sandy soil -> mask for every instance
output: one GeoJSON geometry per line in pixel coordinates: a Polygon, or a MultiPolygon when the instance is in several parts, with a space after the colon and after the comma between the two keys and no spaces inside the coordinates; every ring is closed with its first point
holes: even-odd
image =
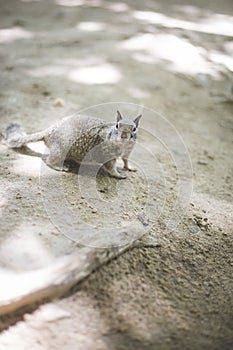
{"type": "MultiPolygon", "coordinates": [[[[151,229],[159,246],[134,248],[95,272],[62,299],[44,302],[41,306],[33,305],[19,312],[1,318],[0,349],[76,349],[231,349],[233,341],[232,326],[232,263],[233,208],[232,197],[233,121],[232,114],[233,26],[233,6],[230,0],[218,2],[200,1],[165,1],[128,1],[124,2],[68,0],[41,1],[17,0],[6,1],[0,0],[0,51],[1,59],[0,100],[1,132],[11,120],[22,124],[28,132],[42,130],[63,117],[94,105],[111,102],[112,104],[92,108],[88,111],[112,122],[117,107],[132,116],[143,111],[139,144],[144,147],[137,149],[132,158],[139,170],[137,174],[130,174],[121,186],[117,180],[100,178],[97,182],[102,194],[102,202],[93,200],[86,203],[77,185],[77,174],[62,174],[62,195],[59,190],[51,191],[58,175],[54,171],[45,181],[41,175],[41,159],[10,150],[2,143],[0,147],[1,166],[0,231],[0,271],[26,272],[47,266],[60,257],[72,254],[78,249],[78,244],[60,233],[56,213],[68,203],[81,219],[93,225],[108,227],[109,231],[117,232],[122,222],[126,225],[144,204],[146,198],[153,225],[151,229]],[[179,179],[184,179],[184,205],[179,210],[175,205],[179,188],[179,179]],[[106,207],[105,202],[109,193],[114,197],[117,191],[121,201],[106,207]],[[173,230],[165,228],[170,216],[179,225],[173,230]],[[181,148],[179,134],[185,143],[181,148]],[[187,149],[192,163],[192,168],[186,153],[187,149]],[[47,198],[46,192],[57,194],[47,198]]],[[[89,186],[84,177],[82,190],[89,186]]],[[[33,149],[42,150],[39,143],[33,149]]]]}

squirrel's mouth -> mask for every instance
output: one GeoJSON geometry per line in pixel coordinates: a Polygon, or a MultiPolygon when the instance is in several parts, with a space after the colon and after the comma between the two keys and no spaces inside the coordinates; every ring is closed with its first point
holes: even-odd
{"type": "Polygon", "coordinates": [[[129,140],[129,138],[121,138],[120,141],[122,143],[127,143],[129,140]]]}
{"type": "Polygon", "coordinates": [[[130,134],[126,132],[123,131],[121,134],[121,138],[120,136],[121,142],[123,142],[123,143],[128,141],[130,138],[130,134]]]}

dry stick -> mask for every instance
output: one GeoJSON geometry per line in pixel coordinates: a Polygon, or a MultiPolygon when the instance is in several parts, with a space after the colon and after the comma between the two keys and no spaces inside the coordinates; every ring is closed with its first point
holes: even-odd
{"type": "MultiPolygon", "coordinates": [[[[0,315],[11,313],[27,305],[38,303],[46,298],[60,297],[64,295],[76,284],[81,281],[105,263],[120,255],[126,251],[133,248],[148,245],[148,243],[143,241],[145,236],[135,241],[119,247],[108,249],[100,249],[87,247],[79,249],[78,253],[65,258],[60,258],[53,264],[45,268],[20,274],[6,273],[0,276],[2,286],[0,290],[0,315]]],[[[157,246],[156,242],[153,240],[153,246],[157,246]]]]}

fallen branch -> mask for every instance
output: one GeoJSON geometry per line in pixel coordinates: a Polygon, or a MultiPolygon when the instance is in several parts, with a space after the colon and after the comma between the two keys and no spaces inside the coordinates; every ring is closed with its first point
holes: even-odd
{"type": "MultiPolygon", "coordinates": [[[[0,273],[1,288],[0,293],[0,315],[5,315],[17,311],[25,306],[40,302],[47,298],[51,299],[55,297],[60,297],[64,295],[74,286],[104,264],[128,250],[139,246],[152,245],[151,241],[145,241],[145,236],[143,238],[116,248],[107,249],[87,248],[87,247],[78,249],[77,253],[65,258],[60,258],[54,263],[47,267],[19,274],[11,272],[6,272],[0,273]]],[[[153,246],[157,246],[157,244],[153,239],[153,246]]]]}

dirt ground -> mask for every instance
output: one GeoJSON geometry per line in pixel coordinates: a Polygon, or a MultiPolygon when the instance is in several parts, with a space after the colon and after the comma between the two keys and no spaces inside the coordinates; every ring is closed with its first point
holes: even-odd
{"type": "MultiPolygon", "coordinates": [[[[127,180],[103,179],[97,182],[101,189],[102,201],[91,198],[88,204],[84,200],[88,183],[83,176],[82,191],[77,188],[77,174],[61,174],[51,170],[47,179],[41,175],[41,159],[9,150],[4,143],[0,144],[1,173],[0,224],[0,285],[3,292],[5,286],[2,277],[7,272],[22,273],[39,269],[49,265],[58,258],[72,254],[78,250],[78,243],[66,237],[66,229],[61,229],[58,222],[67,203],[77,216],[94,226],[105,227],[116,236],[121,225],[126,226],[147,200],[147,209],[153,224],[150,228],[158,244],[132,249],[94,272],[62,298],[45,301],[0,318],[0,350],[23,350],[72,349],[76,350],[161,349],[233,349],[232,251],[233,213],[232,191],[233,187],[233,73],[233,5],[231,0],[218,1],[143,1],[131,0],[120,2],[101,0],[0,0],[0,103],[1,133],[11,121],[22,124],[27,132],[42,130],[63,117],[84,109],[109,121],[113,121],[117,107],[131,116],[143,112],[139,146],[131,158],[138,168],[138,172],[129,174],[127,180]],[[118,191],[119,200],[106,205],[107,195],[118,191]],[[180,184],[183,191],[183,205],[179,207],[175,205],[180,184]],[[173,230],[166,226],[171,217],[176,224],[173,230]],[[62,180],[62,192],[57,179],[62,180]]],[[[36,144],[34,150],[41,151],[41,144],[36,144]]]]}

